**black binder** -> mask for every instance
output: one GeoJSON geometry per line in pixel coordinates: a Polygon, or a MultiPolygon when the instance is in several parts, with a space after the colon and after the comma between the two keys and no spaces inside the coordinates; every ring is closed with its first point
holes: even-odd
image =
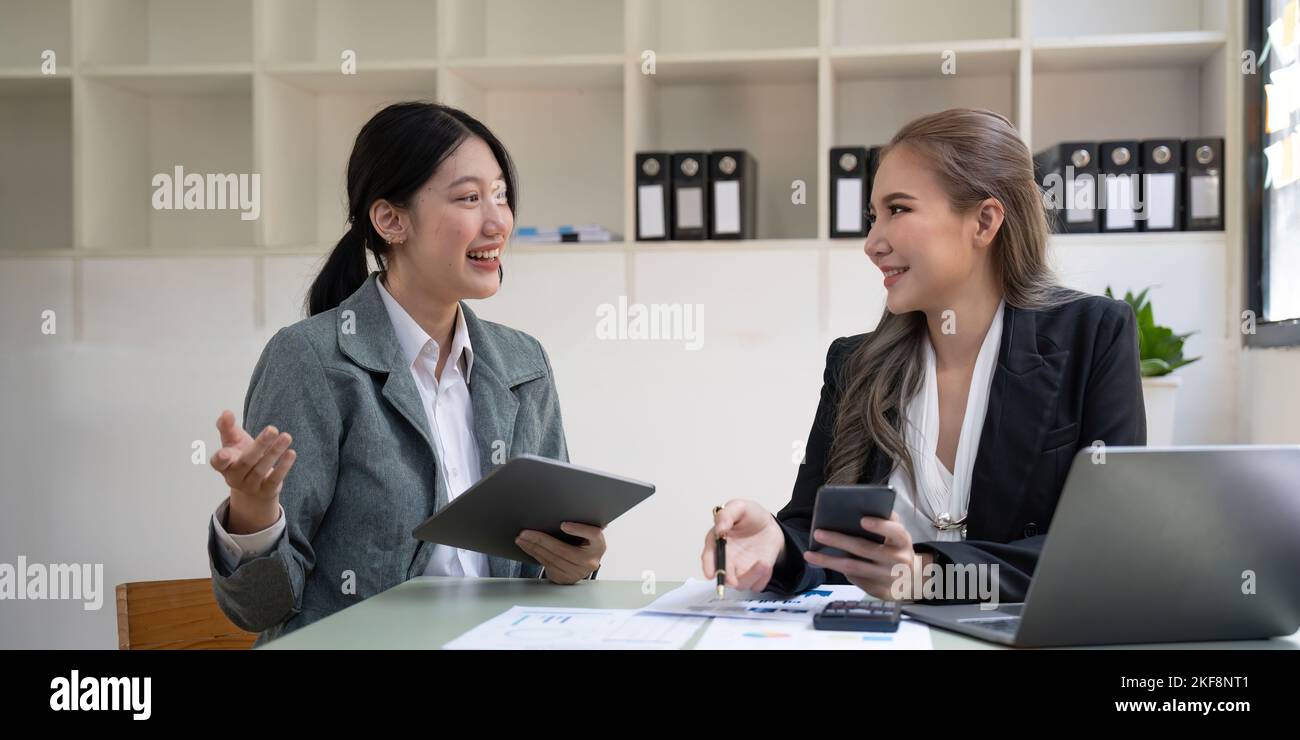
{"type": "Polygon", "coordinates": [[[674,240],[696,240],[708,238],[708,217],[710,212],[709,157],[708,152],[679,152],[671,154],[672,190],[673,194],[672,203],[673,216],[671,234],[674,240]]]}
{"type": "Polygon", "coordinates": [[[672,221],[672,207],[671,178],[672,170],[667,152],[639,152],[635,156],[637,194],[636,203],[636,239],[642,241],[669,240],[672,221]]]}
{"type": "Polygon", "coordinates": [[[835,238],[861,237],[867,234],[867,217],[869,168],[868,151],[866,147],[836,147],[830,149],[830,237],[835,238]]]}
{"type": "Polygon", "coordinates": [[[1137,212],[1140,194],[1140,160],[1137,140],[1099,142],[1100,168],[1101,174],[1099,192],[1102,206],[1100,230],[1106,232],[1133,232],[1138,230],[1137,212]]]}
{"type": "Polygon", "coordinates": [[[1183,189],[1181,170],[1182,156],[1182,143],[1177,139],[1150,139],[1140,143],[1142,182],[1141,198],[1143,205],[1143,216],[1139,221],[1140,228],[1145,231],[1176,231],[1182,229],[1183,189]]]}
{"type": "Polygon", "coordinates": [[[1224,170],[1222,138],[1186,139],[1183,150],[1185,206],[1184,211],[1184,229],[1189,231],[1204,230],[1224,230],[1224,170]]]}
{"type": "Polygon", "coordinates": [[[1095,142],[1064,142],[1039,153],[1034,158],[1036,175],[1040,186],[1053,194],[1053,209],[1048,215],[1054,231],[1065,233],[1092,233],[1100,230],[1100,210],[1097,206],[1099,164],[1099,148],[1095,142]]]}
{"type": "Polygon", "coordinates": [[[710,165],[711,193],[708,224],[710,239],[753,239],[756,231],[757,164],[755,158],[746,150],[715,150],[709,155],[710,165]]]}

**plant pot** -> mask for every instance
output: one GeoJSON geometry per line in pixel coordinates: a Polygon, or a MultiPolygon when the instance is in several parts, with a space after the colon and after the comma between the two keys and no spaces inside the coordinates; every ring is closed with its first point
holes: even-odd
{"type": "Polygon", "coordinates": [[[1178,389],[1182,383],[1182,377],[1173,375],[1142,377],[1142,385],[1147,425],[1147,446],[1173,446],[1176,398],[1178,389]]]}

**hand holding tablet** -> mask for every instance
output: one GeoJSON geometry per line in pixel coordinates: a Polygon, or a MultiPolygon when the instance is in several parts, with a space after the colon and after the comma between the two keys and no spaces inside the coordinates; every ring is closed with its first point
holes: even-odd
{"type": "MultiPolygon", "coordinates": [[[[422,540],[529,563],[541,562],[516,542],[519,535],[526,530],[544,533],[562,542],[576,544],[591,539],[582,527],[574,527],[568,532],[561,528],[562,523],[569,522],[601,529],[654,493],[653,485],[612,475],[533,455],[520,455],[493,471],[415,529],[412,535],[422,540]]],[[[525,541],[525,547],[536,544],[525,541]]]]}

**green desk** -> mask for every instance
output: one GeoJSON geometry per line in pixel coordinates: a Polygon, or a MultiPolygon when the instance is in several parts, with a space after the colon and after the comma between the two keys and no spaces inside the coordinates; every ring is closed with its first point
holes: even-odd
{"type": "MultiPolygon", "coordinates": [[[[531,579],[418,577],[264,645],[263,649],[436,649],[472,628],[515,605],[569,608],[639,608],[680,585],[680,582],[657,582],[658,594],[642,594],[642,582],[599,579],[566,587],[531,579]]],[[[1173,643],[1160,645],[1123,647],[1242,649],[1300,649],[1300,632],[1290,637],[1270,640],[1209,643],[1173,643]]],[[[1001,649],[998,645],[935,629],[932,633],[935,649],[1001,649]]],[[[699,637],[699,632],[686,646],[691,648],[699,637]]]]}

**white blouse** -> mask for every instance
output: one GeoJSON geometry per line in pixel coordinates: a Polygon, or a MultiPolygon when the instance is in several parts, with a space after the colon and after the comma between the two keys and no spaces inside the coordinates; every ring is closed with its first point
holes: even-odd
{"type": "MultiPolygon", "coordinates": [[[[440,346],[393,297],[381,279],[377,284],[405,360],[415,380],[438,453],[439,470],[448,488],[448,504],[481,479],[480,457],[473,431],[473,410],[468,385],[473,370],[474,356],[463,314],[458,303],[449,353],[440,377],[435,375],[440,346]]],[[[489,576],[489,560],[485,554],[436,543],[423,575],[474,577],[489,576]]]]}
{"type": "Polygon", "coordinates": [[[965,538],[965,526],[941,530],[935,523],[944,521],[963,522],[967,514],[972,474],[987,410],[989,393],[1000,350],[1005,302],[1001,300],[982,343],[973,372],[954,462],[954,470],[949,472],[937,456],[940,419],[935,355],[928,333],[923,340],[924,370],[922,385],[904,407],[902,432],[915,468],[918,490],[914,492],[903,468],[896,463],[888,481],[896,492],[894,508],[914,542],[961,540],[965,538]]]}

